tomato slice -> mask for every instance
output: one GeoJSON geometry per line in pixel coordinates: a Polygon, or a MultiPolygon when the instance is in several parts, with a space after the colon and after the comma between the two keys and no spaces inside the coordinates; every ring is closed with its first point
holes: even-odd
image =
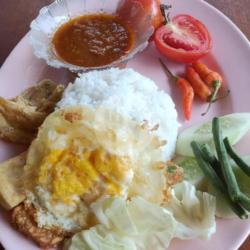
{"type": "Polygon", "coordinates": [[[210,52],[212,48],[212,40],[209,32],[204,24],[200,21],[189,15],[182,14],[174,17],[172,21],[162,26],[156,30],[154,37],[155,44],[159,51],[168,58],[175,61],[187,63],[195,61],[204,56],[210,52]]]}

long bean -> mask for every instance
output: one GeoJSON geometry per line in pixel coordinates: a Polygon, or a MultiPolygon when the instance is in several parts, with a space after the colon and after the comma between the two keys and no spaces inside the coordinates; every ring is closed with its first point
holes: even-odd
{"type": "Polygon", "coordinates": [[[239,197],[239,201],[242,206],[247,210],[250,212],[250,198],[243,193],[241,192],[240,196],[239,197]]]}
{"type": "MultiPolygon", "coordinates": [[[[205,144],[201,146],[202,155],[203,159],[207,161],[209,163],[223,183],[224,186],[226,186],[226,183],[222,172],[221,165],[217,158],[216,157],[211,151],[210,147],[206,144],[205,144]]],[[[241,193],[239,198],[239,202],[245,209],[249,211],[250,207],[250,200],[248,197],[241,193]]],[[[232,202],[230,199],[228,200],[231,202],[232,202]]],[[[236,202],[235,204],[237,204],[236,202]]]]}
{"type": "Polygon", "coordinates": [[[221,164],[222,168],[222,172],[226,182],[227,186],[228,192],[232,201],[238,201],[240,193],[240,190],[235,176],[231,166],[229,160],[225,146],[223,142],[222,135],[222,133],[220,125],[219,118],[215,117],[212,122],[212,129],[215,146],[217,152],[218,158],[221,164]]]}
{"type": "Polygon", "coordinates": [[[230,143],[228,138],[225,138],[224,141],[225,146],[227,151],[230,156],[234,161],[242,170],[242,171],[250,177],[250,166],[235,152],[230,143]]]}
{"type": "Polygon", "coordinates": [[[199,166],[205,175],[206,176],[210,179],[214,186],[215,186],[222,192],[226,191],[225,190],[223,183],[209,163],[207,163],[203,157],[200,145],[196,142],[194,141],[190,143],[197,162],[199,166]]]}
{"type": "Polygon", "coordinates": [[[200,146],[197,142],[193,141],[191,144],[191,146],[193,150],[197,162],[204,174],[213,184],[221,193],[228,203],[228,204],[235,213],[236,214],[242,219],[247,219],[248,217],[247,213],[246,212],[238,203],[234,202],[230,199],[230,197],[227,192],[227,190],[223,182],[218,176],[215,171],[211,166],[211,165],[204,160],[203,157],[200,146]]]}
{"type": "Polygon", "coordinates": [[[210,164],[213,168],[217,174],[220,179],[224,181],[224,177],[222,172],[221,165],[217,158],[216,157],[212,152],[210,148],[207,144],[205,144],[201,146],[201,149],[204,160],[205,160],[210,163],[210,164]]]}

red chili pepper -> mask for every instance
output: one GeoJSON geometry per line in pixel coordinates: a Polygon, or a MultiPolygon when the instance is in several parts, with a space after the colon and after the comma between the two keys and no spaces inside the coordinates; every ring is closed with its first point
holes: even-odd
{"type": "Polygon", "coordinates": [[[210,69],[204,64],[198,61],[197,61],[193,63],[192,62],[192,66],[195,70],[200,76],[202,79],[208,86],[213,88],[214,82],[216,81],[223,82],[223,80],[220,74],[210,69]]]}
{"type": "MultiPolygon", "coordinates": [[[[217,96],[219,91],[222,86],[223,80],[222,76],[217,72],[214,71],[210,69],[204,64],[198,61],[195,62],[191,64],[195,70],[200,76],[205,83],[211,88],[212,92],[212,93],[209,99],[209,104],[207,110],[201,115],[206,115],[209,111],[212,104],[218,100],[217,96]]],[[[226,95],[223,96],[224,99],[230,92],[229,90],[226,95]]]]}
{"type": "Polygon", "coordinates": [[[203,101],[209,102],[211,95],[212,94],[210,89],[209,88],[201,78],[197,72],[190,66],[188,66],[187,69],[187,77],[190,83],[193,88],[196,95],[200,97],[203,101]]]}
{"type": "Polygon", "coordinates": [[[192,65],[192,66],[195,70],[200,76],[203,80],[211,73],[211,70],[204,64],[199,61],[195,61],[197,62],[193,62],[192,65]]]}
{"type": "Polygon", "coordinates": [[[174,81],[179,87],[182,93],[182,107],[184,115],[186,120],[190,120],[192,109],[193,102],[194,96],[194,91],[190,83],[184,78],[179,77],[172,74],[172,73],[163,62],[160,58],[159,60],[160,62],[170,80],[174,81]]]}

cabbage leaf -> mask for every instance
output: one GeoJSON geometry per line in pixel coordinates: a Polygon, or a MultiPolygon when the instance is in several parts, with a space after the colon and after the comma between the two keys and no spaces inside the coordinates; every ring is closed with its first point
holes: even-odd
{"type": "Polygon", "coordinates": [[[175,237],[182,239],[190,239],[198,237],[204,239],[209,239],[214,232],[215,234],[216,228],[215,214],[216,208],[216,198],[208,193],[197,191],[193,185],[186,181],[181,182],[183,183],[178,184],[172,192],[173,196],[169,203],[164,206],[172,212],[174,217],[178,223],[175,237]]]}
{"type": "Polygon", "coordinates": [[[100,199],[95,203],[91,207],[100,224],[89,229],[76,234],[70,241],[65,244],[65,249],[74,250],[97,250],[101,249],[106,250],[111,250],[115,249],[120,250],[133,250],[137,249],[150,250],[164,250],[168,247],[171,240],[174,236],[176,229],[176,222],[173,216],[167,209],[151,203],[139,197],[135,197],[128,201],[121,197],[112,198],[106,197],[100,199]]]}

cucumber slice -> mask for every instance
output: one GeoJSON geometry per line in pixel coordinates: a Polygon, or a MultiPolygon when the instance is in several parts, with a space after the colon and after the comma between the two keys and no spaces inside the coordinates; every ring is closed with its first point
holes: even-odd
{"type": "Polygon", "coordinates": [[[205,181],[205,177],[202,171],[198,165],[195,158],[193,157],[179,157],[174,160],[174,161],[176,164],[183,168],[184,172],[184,179],[192,184],[198,189],[202,189],[202,188],[204,185],[205,181]]]}
{"type": "MultiPolygon", "coordinates": [[[[214,188],[214,187],[209,181],[208,188],[208,192],[213,195],[216,196],[216,216],[222,218],[230,219],[234,218],[238,218],[228,205],[220,191],[214,188]]],[[[237,166],[232,162],[232,166],[238,183],[241,191],[250,197],[250,177],[249,177],[237,166]]],[[[243,158],[246,162],[248,164],[250,164],[250,156],[248,156],[243,158]]]]}
{"type": "MultiPolygon", "coordinates": [[[[250,197],[250,177],[245,174],[239,167],[235,166],[234,172],[240,189],[243,193],[250,197]]],[[[250,165],[250,156],[246,157],[243,157],[243,158],[248,165],[250,165]]]]}
{"type": "Polygon", "coordinates": [[[227,202],[222,194],[219,190],[215,189],[212,183],[210,181],[208,184],[208,189],[207,187],[208,192],[216,197],[216,216],[220,218],[229,219],[237,218],[237,216],[233,211],[228,205],[227,202]]]}
{"type": "MultiPolygon", "coordinates": [[[[209,122],[199,125],[191,127],[185,130],[178,136],[176,150],[176,154],[186,156],[194,156],[191,148],[190,143],[194,140],[201,143],[205,143],[209,144],[213,149],[214,147],[212,131],[212,124],[210,120],[209,122]]],[[[250,113],[236,113],[220,117],[223,133],[223,137],[228,137],[231,144],[233,145],[237,143],[247,132],[250,128],[250,113]]]]}

